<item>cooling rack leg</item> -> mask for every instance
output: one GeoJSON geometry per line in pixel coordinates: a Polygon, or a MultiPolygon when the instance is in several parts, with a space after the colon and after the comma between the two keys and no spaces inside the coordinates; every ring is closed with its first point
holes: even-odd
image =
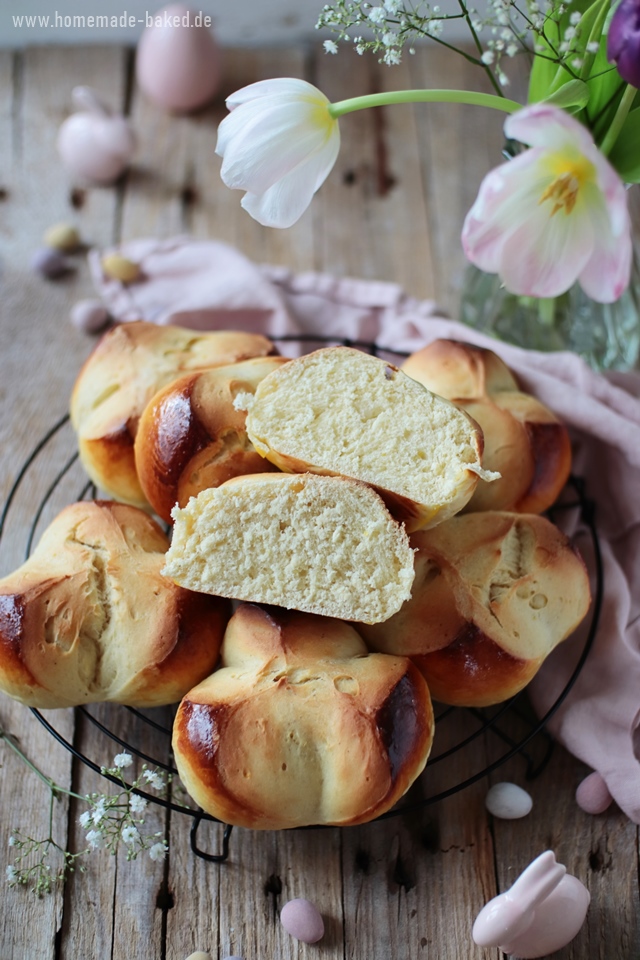
{"type": "Polygon", "coordinates": [[[232,830],[232,825],[224,824],[224,828],[222,842],[222,852],[218,854],[210,854],[200,849],[197,844],[197,832],[203,818],[202,815],[194,817],[190,832],[190,841],[191,849],[195,855],[209,862],[224,862],[228,859],[229,853],[229,843],[232,830]]]}

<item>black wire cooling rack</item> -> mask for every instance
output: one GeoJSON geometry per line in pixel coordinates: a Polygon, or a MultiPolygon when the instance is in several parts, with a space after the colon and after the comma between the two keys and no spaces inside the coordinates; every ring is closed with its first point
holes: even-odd
{"type": "MultiPolygon", "coordinates": [[[[595,505],[587,496],[583,479],[572,476],[563,497],[549,514],[556,523],[569,511],[578,511],[579,524],[592,542],[594,592],[589,625],[581,654],[568,681],[545,715],[537,719],[530,709],[525,690],[496,707],[479,709],[446,707],[435,703],[436,751],[430,758],[425,773],[398,805],[377,819],[383,820],[427,807],[471,786],[517,755],[523,760],[525,780],[531,780],[543,772],[555,744],[545,726],[569,694],[586,661],[596,635],[603,595],[603,571],[595,518],[595,505]],[[471,758],[478,758],[477,771],[460,779],[457,760],[464,751],[465,767],[471,758]],[[438,777],[438,788],[429,794],[429,785],[435,766],[447,772],[438,777]],[[487,763],[484,745],[489,738],[492,752],[499,751],[497,758],[487,763]],[[464,723],[453,726],[452,720],[463,713],[464,723]]],[[[24,560],[30,555],[37,535],[64,504],[96,497],[96,490],[79,467],[75,438],[66,414],[37,442],[16,475],[0,517],[0,548],[15,515],[14,525],[23,545],[24,560]],[[40,467],[43,457],[46,461],[45,471],[38,470],[39,484],[32,490],[36,461],[40,467]],[[18,506],[21,497],[27,505],[18,506]]],[[[121,787],[121,782],[105,771],[114,744],[151,765],[178,777],[170,758],[171,717],[158,719],[154,712],[113,706],[106,720],[98,717],[88,707],[75,707],[76,713],[94,726],[101,736],[102,756],[88,757],[37,709],[30,710],[52,737],[87,767],[121,787]],[[154,731],[164,745],[163,758],[148,755],[126,731],[132,720],[154,731]]],[[[140,790],[135,790],[148,801],[192,818],[190,841],[192,852],[205,860],[219,862],[227,860],[232,827],[198,809],[140,790]],[[220,852],[213,854],[200,849],[197,837],[199,825],[206,820],[222,826],[220,852]]],[[[393,362],[407,356],[372,343],[310,336],[272,337],[284,353],[298,353],[329,344],[349,345],[393,362]]]]}

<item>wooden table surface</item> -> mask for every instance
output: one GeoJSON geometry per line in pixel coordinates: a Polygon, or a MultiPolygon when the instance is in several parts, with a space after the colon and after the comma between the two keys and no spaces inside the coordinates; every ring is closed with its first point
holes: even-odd
{"type": "MultiPolygon", "coordinates": [[[[288,231],[264,230],[239,209],[239,194],[222,187],[214,149],[223,96],[245,83],[269,76],[305,75],[334,99],[389,87],[476,85],[477,73],[462,59],[433,48],[392,70],[347,53],[333,59],[313,50],[228,51],[221,101],[194,118],[170,118],[140,98],[132,79],[132,53],[122,48],[95,48],[0,52],[0,312],[2,317],[0,490],[3,502],[27,453],[65,411],[75,376],[93,341],[68,323],[69,306],[93,291],[85,262],[65,280],[49,284],[28,272],[29,257],[49,225],[74,220],[89,243],[102,246],[127,238],[188,233],[228,241],[256,261],[397,282],[416,298],[431,297],[455,312],[463,265],[458,233],[482,176],[499,159],[501,118],[490,113],[461,107],[407,106],[352,115],[341,122],[343,145],[336,167],[302,221],[288,231]],[[140,139],[135,169],[115,189],[73,190],[53,148],[58,126],[70,110],[70,91],[75,84],[92,84],[114,105],[130,112],[140,139]]],[[[20,888],[3,891],[0,919],[0,960],[182,960],[199,948],[220,959],[232,953],[248,960],[464,960],[499,957],[499,950],[481,950],[471,940],[472,922],[483,903],[509,885],[534,856],[549,848],[592,892],[587,922],[574,942],[555,956],[564,960],[623,960],[640,956],[638,896],[638,831],[616,807],[598,818],[586,815],[575,805],[574,790],[588,770],[557,746],[545,771],[529,783],[521,755],[464,790],[414,813],[357,828],[268,833],[234,830],[226,864],[207,863],[190,852],[190,816],[152,807],[146,824],[166,836],[171,850],[164,863],[98,851],[87,858],[87,870],[40,900],[20,888]],[[314,900],[326,918],[327,934],[321,944],[307,947],[287,937],[278,923],[278,908],[300,895],[314,900]],[[523,783],[535,799],[532,815],[520,821],[491,820],[483,804],[488,786],[499,779],[523,783]]],[[[25,752],[50,778],[80,794],[109,789],[104,780],[53,740],[27,709],[1,695],[0,726],[16,736],[25,752]]],[[[13,857],[7,841],[14,828],[44,838],[48,830],[48,789],[0,742],[0,871],[13,857]]],[[[30,470],[13,507],[0,549],[1,574],[20,564],[37,502],[74,447],[69,433],[49,445],[30,470]]],[[[430,767],[411,798],[434,794],[478,771],[505,751],[501,739],[489,731],[446,763],[430,767]]],[[[70,710],[47,714],[68,741],[99,764],[109,764],[117,749],[87,718],[70,710]]],[[[150,756],[169,760],[167,739],[118,708],[91,708],[94,715],[117,728],[150,756]]],[[[53,831],[57,841],[76,850],[84,841],[78,819],[83,803],[64,799],[54,805],[53,831]]],[[[82,472],[77,468],[44,509],[43,523],[82,488],[82,472]]],[[[472,716],[459,710],[446,720],[451,744],[478,725],[472,716]]],[[[203,824],[197,838],[202,849],[216,851],[221,843],[219,828],[203,824]]]]}

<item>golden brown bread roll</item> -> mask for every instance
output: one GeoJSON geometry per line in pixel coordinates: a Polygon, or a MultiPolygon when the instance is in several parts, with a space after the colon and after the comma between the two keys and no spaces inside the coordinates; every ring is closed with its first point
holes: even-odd
{"type": "Polygon", "coordinates": [[[184,697],[174,722],[173,749],[182,782],[198,805],[224,822],[256,829],[281,829],[314,824],[350,825],[370,821],[393,806],[425,767],[433,736],[433,717],[427,685],[408,659],[367,653],[365,644],[352,627],[338,620],[242,604],[230,620],[223,642],[221,668],[184,697]]]}
{"type": "Polygon", "coordinates": [[[394,617],[382,624],[357,626],[371,648],[411,658],[425,676],[434,700],[461,706],[483,706],[503,701],[518,692],[532,678],[547,655],[577,627],[588,611],[590,600],[589,580],[584,564],[565,537],[548,519],[535,515],[488,511],[459,515],[430,531],[420,531],[410,538],[416,550],[416,576],[411,598],[394,617]]]}
{"type": "Polygon", "coordinates": [[[480,480],[465,510],[511,510],[525,513],[539,513],[547,509],[557,498],[568,478],[571,465],[571,448],[567,429],[547,407],[534,397],[520,391],[516,380],[502,360],[490,350],[451,340],[436,340],[407,359],[401,369],[428,389],[452,401],[477,421],[484,432],[483,467],[501,474],[500,479],[490,483],[480,480]]]}
{"type": "Polygon", "coordinates": [[[134,442],[140,417],[145,407],[157,391],[183,374],[273,353],[273,343],[261,335],[233,331],[201,332],[139,321],[116,326],[103,336],[83,366],[74,386],[71,401],[71,420],[78,437],[80,458],[89,476],[99,489],[115,499],[141,506],[147,505],[136,474],[134,455],[134,442]]]}
{"type": "Polygon", "coordinates": [[[230,610],[226,600],[188,593],[160,575],[168,542],[161,529],[142,510],[123,504],[96,501],[76,503],[64,509],[48,527],[30,558],[17,570],[0,581],[0,689],[29,706],[52,709],[106,700],[146,708],[176,702],[187,690],[213,670],[230,610]]]}
{"type": "Polygon", "coordinates": [[[376,488],[396,518],[405,522],[409,531],[438,523],[459,511],[472,495],[480,476],[488,476],[482,469],[483,434],[475,422],[453,404],[429,392],[389,363],[349,347],[335,347],[319,350],[288,363],[264,379],[248,402],[247,432],[256,449],[282,470],[344,476],[362,481],[376,488]]]}
{"type": "Polygon", "coordinates": [[[289,360],[281,356],[252,359],[180,377],[155,394],[142,413],[135,440],[135,460],[137,473],[143,493],[157,514],[167,522],[171,522],[171,511],[175,505],[185,506],[191,496],[195,496],[205,488],[217,486],[235,476],[266,471],[271,466],[253,448],[245,429],[246,412],[235,407],[233,402],[239,394],[253,394],[261,379],[289,360]]]}
{"type": "Polygon", "coordinates": [[[392,616],[410,595],[414,575],[413,556],[405,530],[392,518],[380,497],[363,483],[343,478],[273,473],[237,477],[216,488],[204,490],[183,509],[174,508],[174,530],[163,573],[186,588],[231,598],[269,604],[350,620],[377,622],[392,616]]]}

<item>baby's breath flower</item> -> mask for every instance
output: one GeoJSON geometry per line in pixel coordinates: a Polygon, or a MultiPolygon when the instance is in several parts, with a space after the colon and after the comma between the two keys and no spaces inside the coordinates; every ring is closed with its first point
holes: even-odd
{"type": "Polygon", "coordinates": [[[161,790],[164,788],[165,784],[164,780],[161,774],[156,771],[152,771],[146,768],[143,772],[143,779],[147,781],[151,787],[157,790],[161,790]]]}
{"type": "Polygon", "coordinates": [[[6,868],[6,879],[9,884],[14,884],[18,882],[18,873],[15,867],[10,863],[6,868]]]}
{"type": "Polygon", "coordinates": [[[168,847],[164,841],[156,843],[149,848],[149,855],[151,859],[155,861],[159,860],[164,859],[168,851],[168,847]]]}
{"type": "Polygon", "coordinates": [[[131,766],[133,762],[133,757],[128,753],[124,752],[115,756],[114,761],[114,767],[119,770],[127,768],[131,766]]]}
{"type": "Polygon", "coordinates": [[[96,826],[103,819],[106,813],[106,799],[103,797],[99,799],[90,815],[91,820],[96,826]]]}
{"type": "Polygon", "coordinates": [[[17,838],[13,835],[11,835],[8,841],[8,845],[11,847],[15,846],[17,842],[17,838]]]}
{"type": "Polygon", "coordinates": [[[482,53],[481,59],[484,64],[488,65],[492,64],[495,58],[495,53],[491,50],[487,50],[482,53]]]}
{"type": "Polygon", "coordinates": [[[100,831],[92,830],[87,833],[86,839],[92,849],[101,849],[104,845],[104,836],[100,831]]]}
{"type": "Polygon", "coordinates": [[[130,824],[123,827],[121,833],[122,839],[125,844],[131,844],[138,840],[140,836],[138,829],[133,825],[130,824]]]}
{"type": "Polygon", "coordinates": [[[368,17],[371,22],[377,24],[384,22],[386,18],[386,13],[384,7],[372,7],[368,13],[368,17]]]}
{"type": "Polygon", "coordinates": [[[92,820],[92,816],[90,811],[84,811],[79,818],[79,823],[83,828],[87,828],[92,820]]]}
{"type": "Polygon", "coordinates": [[[142,813],[147,805],[147,800],[137,794],[131,794],[129,802],[129,808],[132,813],[142,813]]]}
{"type": "Polygon", "coordinates": [[[333,41],[328,39],[324,41],[323,46],[326,53],[333,54],[338,54],[338,48],[337,44],[333,41]]]}

